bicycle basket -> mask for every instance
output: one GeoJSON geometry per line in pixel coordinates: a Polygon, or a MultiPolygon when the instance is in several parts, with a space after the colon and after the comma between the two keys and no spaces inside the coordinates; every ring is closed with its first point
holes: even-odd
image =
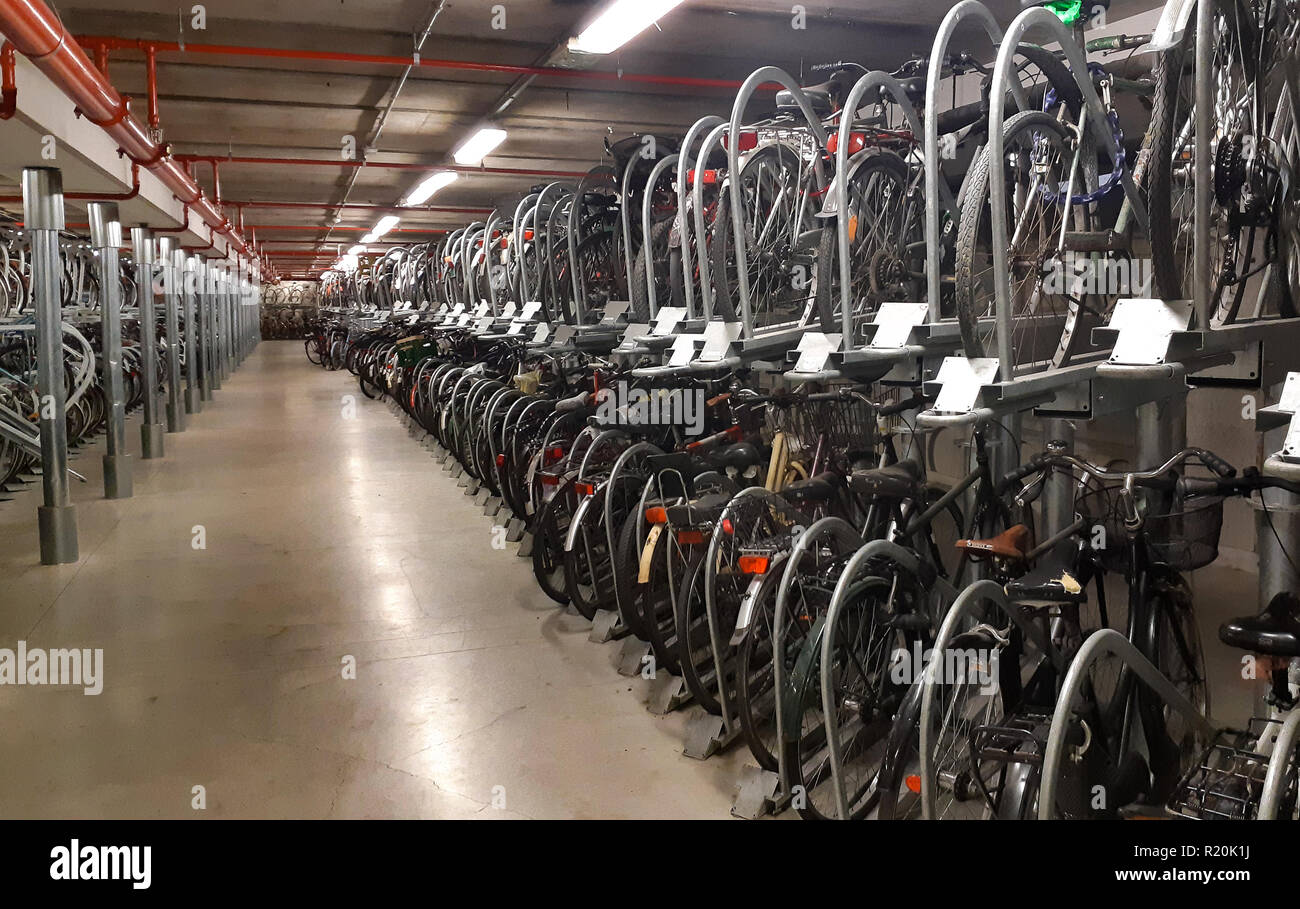
{"type": "Polygon", "coordinates": [[[1144,522],[1148,550],[1153,561],[1181,571],[1189,571],[1209,565],[1217,558],[1223,514],[1223,497],[1204,497],[1189,500],[1182,511],[1164,515],[1147,515],[1144,522]]]}

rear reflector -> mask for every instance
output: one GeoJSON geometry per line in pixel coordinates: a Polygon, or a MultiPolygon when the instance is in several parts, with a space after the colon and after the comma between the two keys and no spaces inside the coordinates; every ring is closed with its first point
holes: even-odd
{"type": "Polygon", "coordinates": [[[561,479],[559,475],[547,473],[540,473],[540,481],[542,485],[551,486],[559,485],[561,479]]]}
{"type": "Polygon", "coordinates": [[[692,545],[704,544],[704,535],[702,531],[694,530],[683,530],[677,532],[677,540],[679,544],[692,545]]]}
{"type": "Polygon", "coordinates": [[[921,790],[921,779],[919,775],[908,775],[905,779],[905,784],[908,790],[915,794],[919,794],[921,790]]]}
{"type": "MultiPolygon", "coordinates": [[[[866,145],[866,134],[862,132],[850,132],[849,139],[848,154],[856,154],[864,149],[866,145]]],[[[826,148],[828,153],[833,154],[837,153],[839,133],[837,132],[832,134],[828,139],[826,148]]]]}
{"type": "Polygon", "coordinates": [[[505,466],[505,454],[496,454],[496,464],[499,468],[505,466]]]}
{"type": "Polygon", "coordinates": [[[645,510],[645,519],[648,523],[655,524],[667,524],[666,508],[662,507],[651,507],[645,510]]]}
{"type": "Polygon", "coordinates": [[[595,488],[594,484],[587,482],[576,482],[574,485],[575,490],[581,495],[586,496],[590,496],[594,494],[595,488]]]}
{"type": "Polygon", "coordinates": [[[738,560],[738,567],[742,574],[750,574],[761,575],[767,572],[769,565],[769,556],[765,555],[741,555],[738,560]]]}
{"type": "Polygon", "coordinates": [[[724,519],[721,526],[724,532],[730,535],[734,533],[734,526],[730,519],[724,519]]]}
{"type": "MultiPolygon", "coordinates": [[[[706,185],[713,185],[719,182],[719,172],[714,169],[710,169],[702,171],[701,181],[706,185]]],[[[688,172],[688,183],[693,185],[696,179],[696,170],[691,168],[688,172]]]]}
{"type": "MultiPolygon", "coordinates": [[[[758,143],[758,135],[756,131],[750,130],[739,132],[738,150],[742,152],[754,149],[758,143]]],[[[724,134],[721,141],[724,149],[728,148],[728,136],[724,134]]]]}

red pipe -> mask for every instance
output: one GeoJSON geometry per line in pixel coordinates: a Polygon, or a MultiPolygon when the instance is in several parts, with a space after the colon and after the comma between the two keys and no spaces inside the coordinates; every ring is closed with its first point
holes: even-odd
{"type": "Polygon", "coordinates": [[[16,111],[16,52],[12,43],[5,41],[0,49],[0,71],[2,75],[0,93],[0,119],[9,120],[16,111]]]}
{"type": "Polygon", "coordinates": [[[348,63],[363,65],[415,66],[425,68],[497,73],[518,76],[548,77],[605,82],[667,85],[694,88],[736,89],[742,85],[739,81],[707,78],[583,70],[492,63],[406,56],[364,54],[341,52],[194,43],[186,42],[183,47],[177,42],[95,35],[78,37],[84,45],[111,49],[144,51],[151,47],[157,52],[184,52],[200,54],[348,63]]]}
{"type": "Polygon", "coordinates": [[[176,160],[184,162],[209,161],[218,161],[229,164],[237,164],[361,168],[368,167],[405,170],[447,170],[467,173],[565,178],[582,178],[588,176],[587,172],[558,171],[549,170],[483,167],[459,165],[436,165],[425,163],[362,161],[341,159],[289,158],[277,157],[175,155],[176,160]]]}
{"type": "Polygon", "coordinates": [[[104,130],[131,160],[148,168],[168,187],[182,204],[190,205],[209,226],[227,236],[231,244],[248,254],[247,245],[167,150],[151,141],[144,128],[130,114],[128,103],[94,65],[51,10],[40,0],[0,0],[0,31],[72,100],[81,114],[104,130]]]}
{"type": "Polygon", "coordinates": [[[243,207],[277,209],[309,209],[322,210],[347,209],[389,211],[407,211],[437,213],[476,214],[489,214],[495,209],[483,208],[436,206],[406,206],[348,202],[342,205],[326,203],[291,201],[235,201],[227,200],[225,204],[235,206],[238,210],[243,207]]]}
{"type": "Polygon", "coordinates": [[[147,47],[145,51],[148,99],[148,124],[153,135],[157,136],[160,130],[160,123],[158,107],[157,75],[156,66],[156,50],[152,47],[147,47]]]}
{"type": "MultiPolygon", "coordinates": [[[[372,228],[367,226],[347,225],[296,225],[274,224],[258,224],[258,229],[265,231],[316,231],[321,232],[330,230],[346,232],[369,232],[372,228]]],[[[446,232],[444,228],[392,228],[388,233],[417,233],[421,234],[446,232]]],[[[282,241],[268,240],[265,242],[284,242],[282,241]]]]}

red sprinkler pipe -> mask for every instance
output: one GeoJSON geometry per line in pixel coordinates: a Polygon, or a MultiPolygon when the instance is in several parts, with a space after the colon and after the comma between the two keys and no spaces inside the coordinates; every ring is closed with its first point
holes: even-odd
{"type": "MultiPolygon", "coordinates": [[[[151,47],[157,52],[179,52],[210,55],[255,57],[275,59],[358,64],[368,66],[381,65],[496,73],[517,76],[545,77],[611,83],[626,83],[673,86],[696,89],[704,88],[734,90],[742,85],[740,81],[697,77],[629,73],[621,71],[583,70],[419,57],[245,46],[196,43],[186,42],[183,48],[178,42],[93,35],[78,38],[85,46],[125,50],[143,51],[151,47]]],[[[773,83],[763,88],[780,87],[773,83]]]]}
{"type": "Polygon", "coordinates": [[[12,43],[5,41],[0,49],[0,71],[2,75],[0,93],[0,119],[8,120],[16,113],[16,52],[12,43]]]}
{"type": "Polygon", "coordinates": [[[587,177],[587,172],[485,167],[461,165],[434,165],[426,163],[398,162],[380,162],[361,160],[240,156],[224,156],[176,155],[176,160],[184,162],[209,161],[219,161],[223,163],[274,166],[372,168],[427,171],[436,169],[478,174],[547,177],[559,179],[587,177]]]}
{"type": "Polygon", "coordinates": [[[67,31],[55,13],[41,0],[0,0],[0,32],[72,100],[81,115],[105,130],[127,157],[153,172],[183,204],[191,206],[209,227],[224,234],[233,246],[248,253],[245,242],[166,148],[153,142],[142,125],[131,116],[128,104],[67,31]]]}
{"type": "Polygon", "coordinates": [[[302,209],[324,210],[349,209],[379,211],[404,211],[438,213],[471,214],[488,214],[495,210],[490,208],[457,207],[453,206],[407,206],[349,202],[341,205],[321,202],[248,200],[240,201],[227,200],[225,204],[232,205],[237,208],[302,209]]]}

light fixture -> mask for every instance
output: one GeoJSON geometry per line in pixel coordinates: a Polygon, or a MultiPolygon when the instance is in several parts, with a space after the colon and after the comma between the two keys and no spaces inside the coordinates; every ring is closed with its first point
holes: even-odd
{"type": "Polygon", "coordinates": [[[683,2],[683,0],[615,0],[575,38],[570,39],[568,46],[570,51],[591,54],[607,54],[617,49],[683,2]]]}
{"type": "Polygon", "coordinates": [[[346,255],[356,256],[367,250],[365,244],[358,244],[349,248],[346,255]]]}
{"type": "Polygon", "coordinates": [[[374,243],[391,231],[400,221],[399,217],[395,215],[386,215],[377,222],[369,233],[362,237],[361,244],[365,245],[374,243]]]}
{"type": "Polygon", "coordinates": [[[460,175],[454,171],[441,171],[431,175],[418,184],[409,194],[404,204],[408,206],[418,206],[425,202],[437,192],[457,180],[460,175]]]}
{"type": "Polygon", "coordinates": [[[480,128],[476,133],[462,143],[453,153],[454,160],[460,165],[478,165],[483,158],[503,142],[507,135],[506,130],[498,128],[485,126],[480,128]]]}

